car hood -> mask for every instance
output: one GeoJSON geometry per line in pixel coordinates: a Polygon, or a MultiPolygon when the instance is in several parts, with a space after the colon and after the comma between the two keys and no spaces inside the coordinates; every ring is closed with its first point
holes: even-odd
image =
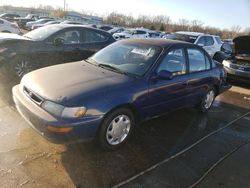
{"type": "Polygon", "coordinates": [[[250,36],[241,36],[237,37],[233,40],[234,44],[234,53],[237,55],[241,54],[245,54],[246,56],[246,54],[250,56],[250,36]]]}
{"type": "Polygon", "coordinates": [[[78,97],[82,97],[80,98],[88,97],[97,93],[101,93],[111,89],[124,86],[125,83],[130,84],[133,82],[134,78],[125,75],[110,71],[83,61],[78,61],[80,62],[76,62],[53,66],[37,70],[27,74],[22,78],[21,84],[31,90],[35,93],[39,95],[43,98],[49,100],[62,104],[69,104],[70,101],[74,101],[78,97]]]}
{"type": "Polygon", "coordinates": [[[16,34],[10,33],[0,33],[0,41],[13,40],[31,40],[29,39],[24,37],[16,34]]]}

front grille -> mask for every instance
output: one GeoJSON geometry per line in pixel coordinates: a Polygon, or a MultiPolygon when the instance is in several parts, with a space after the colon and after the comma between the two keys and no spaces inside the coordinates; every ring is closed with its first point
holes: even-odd
{"type": "Polygon", "coordinates": [[[234,69],[248,72],[250,71],[250,66],[246,67],[248,66],[244,66],[236,64],[230,64],[230,67],[234,69]]]}
{"type": "Polygon", "coordinates": [[[25,85],[23,89],[25,94],[34,102],[39,105],[41,105],[43,101],[42,97],[41,97],[26,87],[25,88],[25,85]]]}
{"type": "Polygon", "coordinates": [[[250,69],[250,62],[244,61],[237,61],[237,64],[242,66],[249,67],[250,69]]]}

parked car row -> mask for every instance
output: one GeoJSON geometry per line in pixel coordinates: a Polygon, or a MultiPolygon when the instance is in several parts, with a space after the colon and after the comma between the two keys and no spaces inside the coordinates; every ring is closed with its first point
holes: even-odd
{"type": "MultiPolygon", "coordinates": [[[[84,141],[96,138],[103,149],[110,150],[116,149],[124,144],[132,134],[137,125],[141,122],[180,108],[195,106],[202,112],[208,111],[211,107],[216,96],[232,87],[226,81],[226,75],[222,65],[214,62],[205,50],[197,45],[179,41],[152,39],[129,39],[116,42],[99,51],[85,61],[81,61],[52,66],[34,71],[25,75],[19,84],[13,87],[13,99],[20,114],[42,135],[53,142],[59,143],[84,141]]],[[[48,64],[55,64],[53,59],[47,60],[46,56],[42,56],[42,61],[48,64]]],[[[60,26],[46,26],[49,33],[52,28],[56,29],[60,26]]],[[[39,29],[26,36],[31,38],[39,29]]],[[[85,28],[97,32],[104,32],[104,31],[85,28]]],[[[79,25],[76,29],[83,29],[79,25]]],[[[68,53],[67,57],[74,57],[68,53]]]]}
{"type": "Polygon", "coordinates": [[[29,27],[38,23],[40,26],[22,36],[8,33],[0,34],[0,68],[4,73],[6,77],[15,77],[22,82],[13,87],[13,99],[20,114],[39,132],[49,140],[58,143],[81,141],[97,138],[103,149],[110,150],[115,149],[123,145],[129,139],[137,125],[141,122],[180,108],[189,107],[196,107],[202,112],[208,111],[211,107],[216,96],[232,87],[227,82],[227,73],[238,75],[249,78],[249,48],[250,41],[249,37],[239,37],[233,40],[235,47],[226,48],[226,43],[223,44],[218,36],[200,33],[189,32],[163,33],[142,28],[127,29],[123,28],[110,28],[107,32],[108,26],[95,28],[76,23],[62,22],[54,24],[54,20],[45,19],[27,24],[29,27]],[[215,61],[212,57],[219,56],[218,54],[224,55],[220,62],[215,61]],[[39,22],[46,20],[43,24],[39,22]]]}

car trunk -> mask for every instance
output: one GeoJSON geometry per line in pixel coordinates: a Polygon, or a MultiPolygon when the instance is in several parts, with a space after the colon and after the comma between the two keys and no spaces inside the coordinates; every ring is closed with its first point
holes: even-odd
{"type": "Polygon", "coordinates": [[[237,37],[233,40],[234,44],[234,49],[235,59],[237,60],[237,64],[244,66],[249,66],[250,68],[250,36],[239,36],[241,37],[237,37]]]}

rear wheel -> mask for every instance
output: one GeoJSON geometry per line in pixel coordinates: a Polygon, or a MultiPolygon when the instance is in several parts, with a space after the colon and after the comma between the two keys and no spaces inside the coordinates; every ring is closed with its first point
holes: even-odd
{"type": "Polygon", "coordinates": [[[99,132],[99,141],[102,148],[106,150],[113,150],[119,147],[125,143],[127,141],[131,134],[134,128],[135,123],[133,114],[129,109],[125,108],[119,108],[109,114],[104,120],[101,126],[101,128],[99,132]]]}
{"type": "Polygon", "coordinates": [[[214,101],[215,97],[215,90],[213,89],[209,89],[211,90],[208,90],[206,94],[203,98],[199,106],[199,108],[201,112],[205,112],[209,110],[211,107],[214,101]]]}

